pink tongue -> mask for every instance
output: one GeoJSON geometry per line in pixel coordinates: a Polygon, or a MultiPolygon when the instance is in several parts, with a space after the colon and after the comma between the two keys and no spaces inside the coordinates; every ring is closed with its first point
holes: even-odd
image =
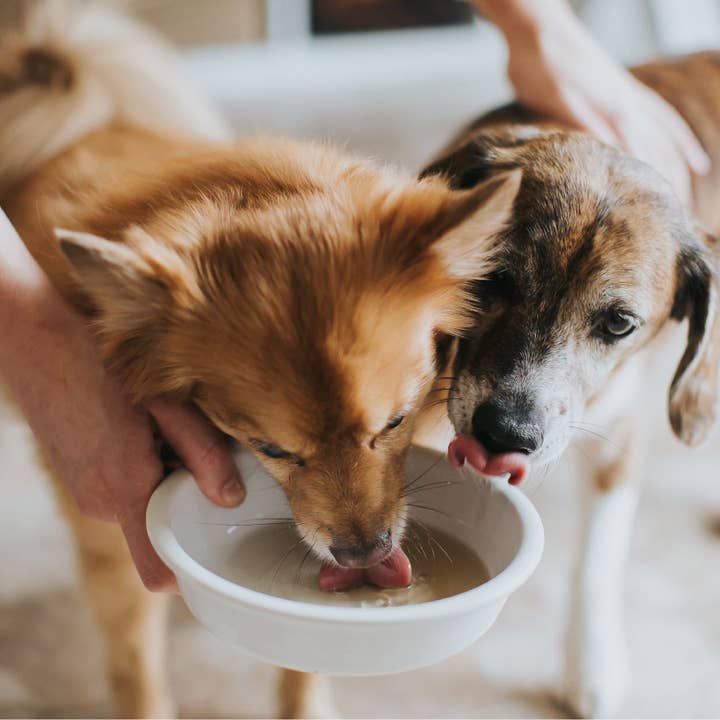
{"type": "Polygon", "coordinates": [[[333,563],[326,563],[321,569],[319,576],[319,588],[324,591],[345,590],[365,584],[371,584],[383,588],[398,588],[410,586],[412,579],[412,570],[410,561],[403,550],[398,547],[382,562],[372,567],[363,569],[342,567],[333,563]]]}
{"type": "Polygon", "coordinates": [[[319,575],[319,588],[323,591],[344,590],[364,584],[366,571],[365,569],[355,569],[342,567],[333,563],[325,563],[321,569],[319,575]]]}
{"type": "Polygon", "coordinates": [[[521,483],[528,471],[528,460],[525,454],[517,452],[511,452],[492,455],[483,445],[473,438],[461,434],[451,442],[448,448],[448,460],[456,467],[461,467],[466,460],[475,469],[483,474],[495,476],[510,473],[510,484],[517,485],[521,483]]]}

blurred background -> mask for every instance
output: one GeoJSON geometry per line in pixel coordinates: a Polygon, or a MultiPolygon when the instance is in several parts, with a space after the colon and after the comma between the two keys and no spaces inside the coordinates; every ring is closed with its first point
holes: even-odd
{"type": "MultiPolygon", "coordinates": [[[[458,127],[480,112],[511,98],[504,74],[505,47],[494,27],[474,17],[466,3],[446,0],[137,0],[121,3],[180,46],[188,76],[219,105],[239,135],[262,132],[331,139],[352,150],[418,170],[458,127]]],[[[663,405],[680,345],[670,342],[674,349],[653,369],[652,392],[644,406],[653,431],[653,451],[645,472],[645,495],[639,511],[627,583],[626,616],[635,679],[621,715],[639,717],[720,717],[720,483],[718,434],[703,450],[688,451],[671,437],[663,405]]],[[[108,712],[99,644],[82,597],[76,592],[70,542],[35,460],[27,428],[0,407],[0,717],[99,716],[108,712]]],[[[436,667],[394,677],[337,680],[338,707],[346,717],[552,717],[564,714],[555,697],[559,680],[569,570],[578,530],[574,495],[587,470],[587,459],[571,450],[533,495],[546,525],[547,549],[534,579],[512,599],[495,627],[474,648],[436,667]]],[[[171,677],[183,716],[271,716],[274,712],[274,669],[249,660],[216,640],[194,622],[180,601],[175,600],[170,641],[171,677]]],[[[720,0],[587,0],[572,3],[594,33],[619,59],[632,64],[655,56],[720,46],[720,0]]],[[[21,2],[0,1],[0,24],[7,28],[17,17],[21,2]]]]}

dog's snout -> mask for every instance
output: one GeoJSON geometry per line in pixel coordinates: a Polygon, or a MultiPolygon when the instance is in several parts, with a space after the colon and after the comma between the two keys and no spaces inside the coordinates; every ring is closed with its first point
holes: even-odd
{"type": "Polygon", "coordinates": [[[329,549],[338,564],[344,567],[353,568],[366,568],[376,565],[387,557],[392,550],[392,535],[390,530],[386,529],[370,540],[357,543],[338,545],[332,545],[329,549]]]}
{"type": "Polygon", "coordinates": [[[536,413],[524,398],[516,400],[495,401],[491,400],[480,404],[475,409],[472,419],[472,435],[492,453],[519,452],[530,454],[541,446],[543,439],[543,432],[536,413]]]}

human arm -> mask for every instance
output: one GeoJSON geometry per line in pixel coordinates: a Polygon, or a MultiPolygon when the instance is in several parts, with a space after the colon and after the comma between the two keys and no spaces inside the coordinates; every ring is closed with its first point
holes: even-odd
{"type": "Polygon", "coordinates": [[[509,45],[508,74],[519,101],[533,109],[570,125],[590,131],[602,140],[618,147],[653,166],[673,184],[680,197],[690,202],[690,173],[703,174],[709,170],[709,158],[687,124],[676,110],[655,92],[638,81],[597,42],[574,14],[566,0],[473,0],[473,5],[500,29],[509,45]]]}
{"type": "Polygon", "coordinates": [[[218,505],[233,506],[243,501],[244,488],[223,435],[192,407],[157,399],[143,408],[133,407],[122,393],[118,381],[104,369],[85,321],[58,294],[25,247],[5,215],[0,213],[0,378],[24,414],[55,477],[68,489],[83,513],[102,520],[120,523],[135,563],[145,585],[151,590],[173,590],[175,578],[151,548],[145,527],[145,512],[150,495],[163,477],[163,468],[155,446],[151,418],[195,477],[202,491],[218,505]]]}

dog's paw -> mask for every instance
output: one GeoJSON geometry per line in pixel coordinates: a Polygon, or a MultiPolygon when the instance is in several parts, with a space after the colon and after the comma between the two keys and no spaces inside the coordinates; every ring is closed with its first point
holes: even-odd
{"type": "Polygon", "coordinates": [[[598,657],[581,669],[579,663],[566,669],[563,693],[563,702],[575,717],[590,718],[608,718],[616,715],[626,695],[630,681],[630,672],[627,652],[617,650],[603,659],[598,657]]]}
{"type": "Polygon", "coordinates": [[[333,698],[313,698],[307,702],[297,705],[284,707],[280,717],[290,720],[325,720],[342,717],[338,711],[333,698]]]}
{"type": "Polygon", "coordinates": [[[290,671],[284,671],[283,676],[284,680],[281,684],[281,717],[290,719],[323,720],[330,718],[339,718],[331,682],[328,677],[316,675],[307,675],[290,671]]]}
{"type": "Polygon", "coordinates": [[[306,720],[327,720],[341,717],[331,693],[326,696],[315,696],[312,698],[300,708],[296,709],[296,714],[292,717],[299,718],[303,718],[306,720]]]}
{"type": "Polygon", "coordinates": [[[178,717],[176,705],[169,693],[160,692],[152,693],[129,699],[115,699],[112,716],[117,717],[148,718],[154,720],[164,720],[178,717]]]}

